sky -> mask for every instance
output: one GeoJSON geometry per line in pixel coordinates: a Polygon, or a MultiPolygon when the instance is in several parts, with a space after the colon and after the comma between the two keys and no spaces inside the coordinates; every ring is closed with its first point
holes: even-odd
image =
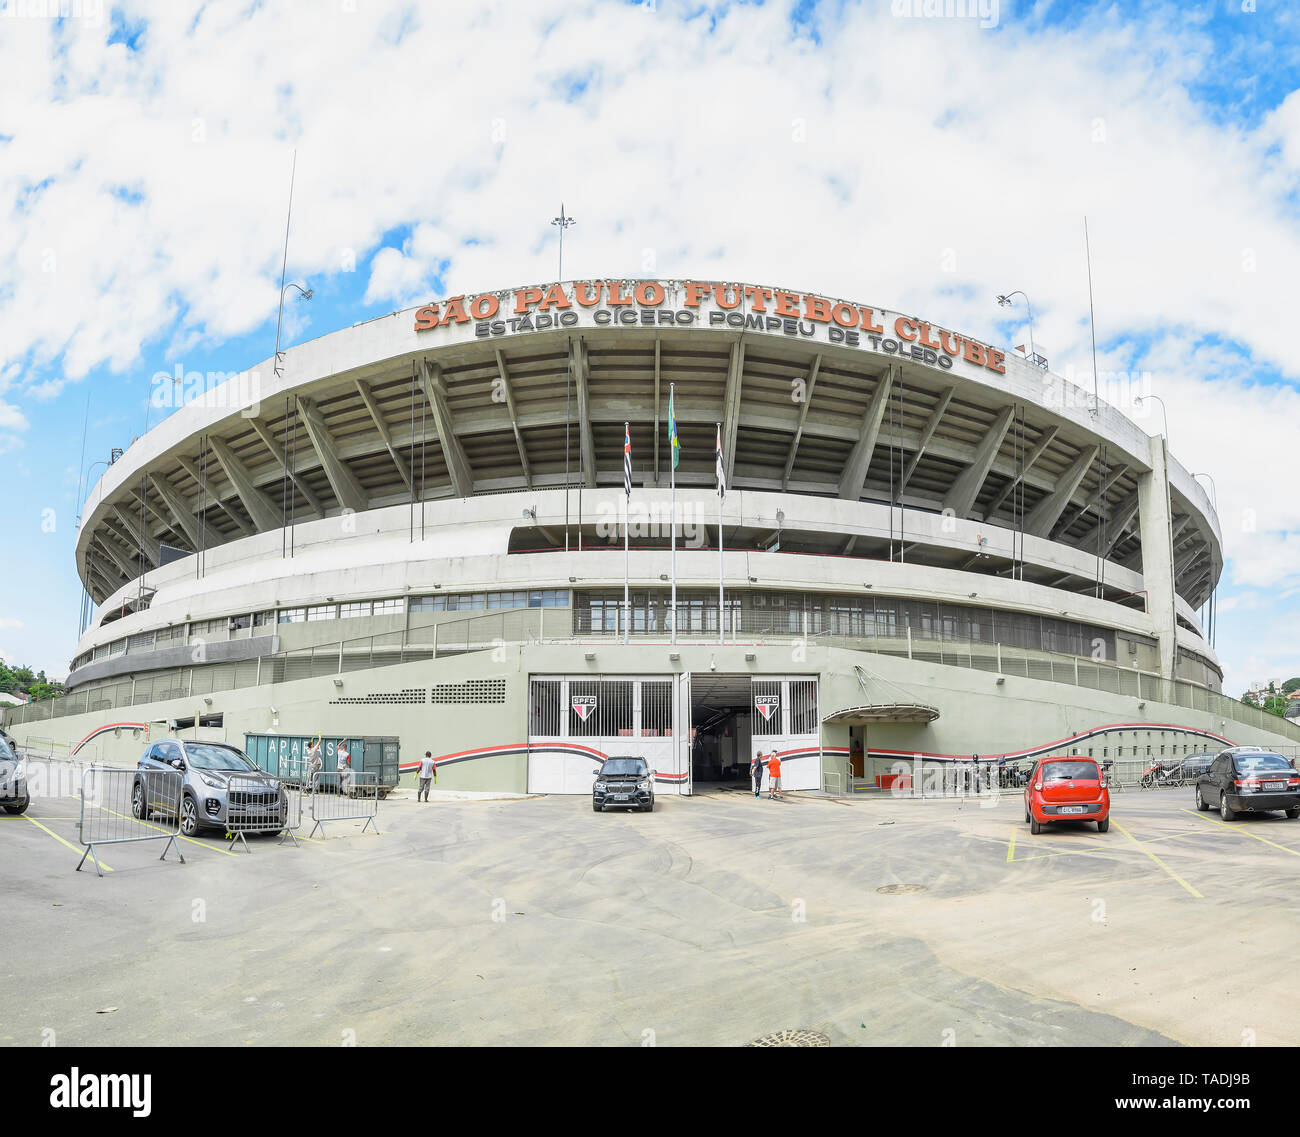
{"type": "Polygon", "coordinates": [[[1300,6],[1290,0],[1210,0],[1175,3],[973,0],[703,2],[586,0],[417,4],[364,1],[220,3],[0,0],[0,532],[0,657],[64,676],[76,642],[81,592],[72,557],[79,508],[110,454],[160,420],[148,397],[158,373],[238,372],[272,355],[289,183],[295,181],[288,275],[314,292],[286,303],[286,345],[433,298],[555,279],[559,204],[578,220],[565,239],[564,277],[645,276],[761,281],[906,311],[1009,347],[1027,340],[1025,307],[998,308],[995,295],[1020,289],[1033,304],[1035,344],[1056,372],[1090,385],[1094,327],[1101,385],[1150,434],[1166,429],[1156,403],[1132,404],[1135,391],[1163,399],[1172,453],[1191,471],[1211,474],[1226,546],[1216,645],[1231,694],[1257,680],[1300,675],[1300,356],[1295,339],[1300,253],[1300,6]],[[1090,323],[1084,218],[1091,250],[1095,324],[1090,323]]]}

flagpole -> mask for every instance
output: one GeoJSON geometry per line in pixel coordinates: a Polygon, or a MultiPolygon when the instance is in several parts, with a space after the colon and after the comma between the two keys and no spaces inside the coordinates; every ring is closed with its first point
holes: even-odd
{"type": "Polygon", "coordinates": [[[625,524],[624,528],[625,540],[625,573],[624,606],[625,610],[624,643],[629,643],[631,616],[629,586],[630,564],[630,546],[629,541],[630,519],[630,492],[631,488],[630,469],[630,454],[628,449],[629,431],[629,424],[625,421],[625,524]]]}
{"type": "Polygon", "coordinates": [[[720,422],[716,424],[718,443],[719,519],[718,547],[719,555],[719,645],[725,645],[724,630],[724,610],[723,559],[723,502],[725,495],[725,484],[723,478],[722,455],[720,437],[720,422]]]}
{"type": "Polygon", "coordinates": [[[676,645],[676,570],[675,565],[676,543],[675,480],[675,469],[677,458],[673,443],[675,438],[675,411],[673,401],[674,384],[670,382],[670,416],[673,420],[670,432],[670,517],[671,539],[671,602],[670,617],[671,643],[676,645]]]}

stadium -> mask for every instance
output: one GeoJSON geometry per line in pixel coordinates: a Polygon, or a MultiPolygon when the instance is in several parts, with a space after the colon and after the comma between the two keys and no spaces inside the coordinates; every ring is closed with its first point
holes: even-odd
{"type": "Polygon", "coordinates": [[[1300,727],[1228,698],[1204,622],[1223,566],[1219,522],[1200,483],[1127,415],[1029,359],[913,315],[804,291],[729,282],[637,280],[556,282],[452,298],[368,321],[292,348],[187,403],[134,442],[89,492],[76,538],[77,569],[96,611],[74,652],[64,697],[5,710],[6,728],[32,751],[133,764],[147,740],[174,733],[230,740],[396,737],[404,768],[429,749],[439,761],[440,789],[586,794],[602,755],[644,754],[662,792],[689,793],[742,778],[754,749],[782,753],[787,788],[839,790],[880,783],[901,768],[1067,752],[1142,764],[1235,743],[1295,750],[1300,727]]]}

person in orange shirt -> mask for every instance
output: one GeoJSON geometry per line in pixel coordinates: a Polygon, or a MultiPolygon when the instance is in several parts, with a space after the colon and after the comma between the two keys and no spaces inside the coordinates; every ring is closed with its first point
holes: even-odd
{"type": "Polygon", "coordinates": [[[781,766],[778,751],[772,750],[768,759],[769,789],[769,799],[774,800],[778,797],[784,798],[781,789],[781,766]]]}

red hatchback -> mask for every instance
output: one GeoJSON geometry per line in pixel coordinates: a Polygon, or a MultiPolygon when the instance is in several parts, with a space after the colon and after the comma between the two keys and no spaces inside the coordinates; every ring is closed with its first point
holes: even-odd
{"type": "Polygon", "coordinates": [[[1040,834],[1044,825],[1064,821],[1096,821],[1100,833],[1109,829],[1110,798],[1104,774],[1093,759],[1076,756],[1049,758],[1038,761],[1024,791],[1025,820],[1030,823],[1032,834],[1040,834]]]}

